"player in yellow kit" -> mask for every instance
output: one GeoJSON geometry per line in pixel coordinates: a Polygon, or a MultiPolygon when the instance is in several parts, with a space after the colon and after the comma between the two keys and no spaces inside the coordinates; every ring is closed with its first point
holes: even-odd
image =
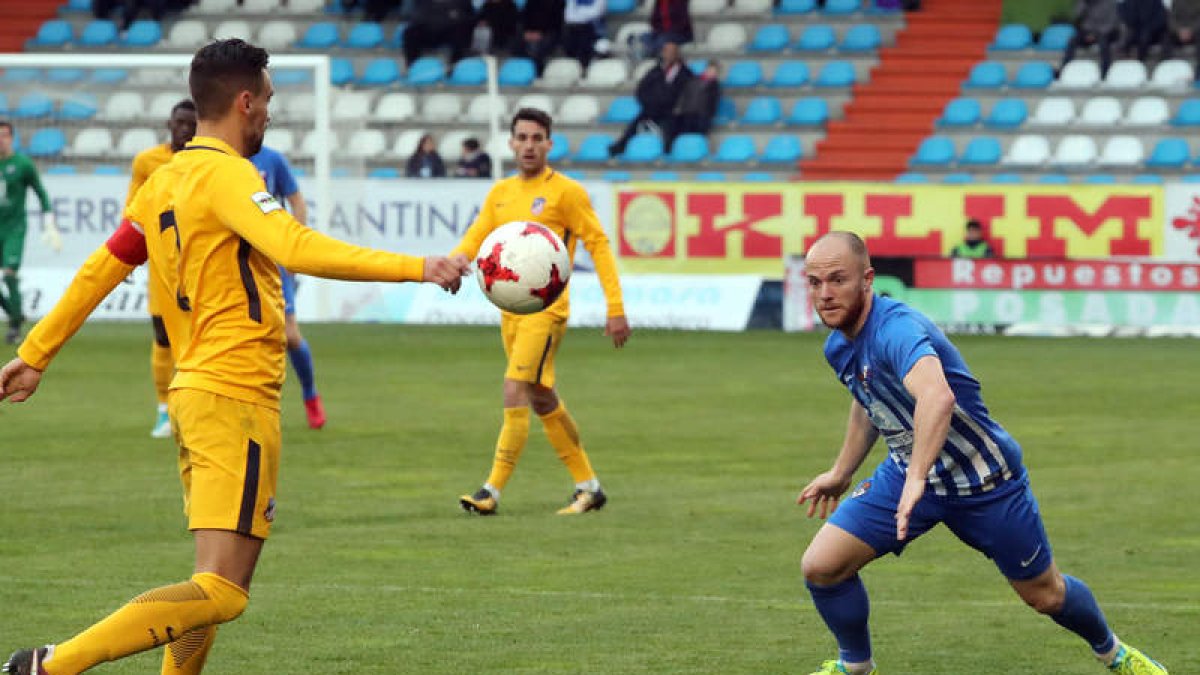
{"type": "MultiPolygon", "coordinates": [[[[530,407],[540,417],[549,441],[571,474],[576,486],[568,505],[557,512],[561,515],[578,514],[602,508],[607,500],[580,440],[577,425],[555,390],[555,356],[564,337],[569,313],[569,290],[544,311],[529,315],[501,314],[501,336],[508,361],[503,387],[503,423],[496,447],[492,469],[484,485],[477,492],[460,497],[462,509],[482,515],[496,514],[500,496],[517,463],[530,431],[530,407]]],[[[499,226],[512,221],[535,221],[548,227],[561,237],[573,259],[579,241],[591,252],[607,303],[606,333],[618,348],[624,345],[631,332],[623,306],[615,260],[607,238],[582,185],[549,167],[546,159],[551,147],[551,117],[539,109],[521,108],[511,121],[509,143],[517,160],[519,174],[497,182],[486,197],[477,218],[451,256],[463,263],[475,257],[485,237],[499,226]]]]}
{"type": "MultiPolygon", "coordinates": [[[[171,329],[178,332],[186,318],[178,309],[170,290],[161,284],[157,275],[151,274],[147,286],[147,305],[152,323],[154,338],[151,351],[151,365],[157,400],[156,420],[151,432],[151,437],[162,438],[170,437],[172,432],[167,409],[167,391],[174,372],[175,353],[168,337],[168,324],[175,324],[171,329]]],[[[131,180],[126,201],[128,207],[138,190],[157,169],[167,163],[195,135],[197,119],[195,105],[189,98],[175,104],[166,125],[170,135],[170,140],[142,151],[133,159],[131,167],[131,180]]]]}
{"type": "Polygon", "coordinates": [[[0,399],[26,400],[37,389],[45,366],[87,314],[130,266],[154,254],[151,268],[176,287],[176,302],[190,311],[190,337],[184,343],[168,398],[180,451],[180,468],[189,526],[195,540],[195,575],[185,581],[147,591],[88,629],[63,643],[15,652],[0,671],[20,675],[74,675],[101,664],[168,643],[161,672],[172,675],[200,673],[218,625],[238,617],[247,605],[250,581],[275,514],[275,488],[279,456],[279,396],[285,368],[283,305],[277,264],[305,274],[350,280],[429,281],[455,291],[467,266],[447,258],[421,258],[356,247],[324,236],[299,224],[271,195],[247,158],[261,147],[272,90],[265,51],[234,38],[200,48],[191,65],[190,85],[199,120],[196,137],[162,170],[178,171],[162,189],[155,209],[144,211],[141,190],[128,214],[146,222],[126,222],[101,250],[94,253],[57,306],[35,328],[12,362],[0,369],[0,399]],[[172,272],[169,243],[175,244],[176,272],[172,272]]]}

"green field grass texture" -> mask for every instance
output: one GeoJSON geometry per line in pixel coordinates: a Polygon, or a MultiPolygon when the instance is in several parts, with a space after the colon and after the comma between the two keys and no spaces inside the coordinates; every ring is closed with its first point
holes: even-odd
{"type": "MultiPolygon", "coordinates": [[[[305,428],[298,388],[290,378],[284,393],[284,454],[277,524],[261,561],[246,614],[221,630],[206,672],[250,674],[529,673],[807,673],[836,649],[804,591],[797,561],[819,522],[807,520],[793,499],[806,480],[829,466],[840,443],[849,399],[821,359],[821,335],[641,332],[619,353],[596,330],[572,330],[559,357],[559,383],[611,500],[604,512],[575,518],[556,517],[573,487],[537,425],[496,518],[471,517],[458,509],[457,496],[475,490],[487,473],[500,417],[502,357],[498,332],[492,328],[306,326],[330,423],[319,433],[305,428]]],[[[1200,478],[1195,432],[1198,359],[1195,341],[958,338],[995,417],[1022,443],[1060,567],[1090,583],[1118,633],[1180,673],[1200,673],[1200,530],[1194,493],[1200,478]]],[[[191,543],[182,523],[173,445],[148,438],[154,407],[148,369],[148,325],[88,325],[53,365],[31,403],[0,406],[0,649],[62,640],[146,589],[183,579],[190,573],[191,543]]],[[[1103,673],[1081,641],[1023,606],[990,564],[939,527],[897,558],[878,561],[863,574],[872,597],[874,641],[882,674],[1103,673]]],[[[158,673],[158,652],[99,667],[102,673],[158,673]]],[[[877,446],[864,472],[883,457],[877,446]]]]}

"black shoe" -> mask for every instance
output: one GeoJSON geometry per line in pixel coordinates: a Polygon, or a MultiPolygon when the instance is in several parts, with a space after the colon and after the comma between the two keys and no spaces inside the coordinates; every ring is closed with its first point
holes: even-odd
{"type": "Polygon", "coordinates": [[[480,515],[496,515],[498,508],[498,501],[487,488],[482,488],[472,495],[464,495],[460,497],[460,505],[463,510],[480,515]]]}
{"type": "Polygon", "coordinates": [[[15,675],[46,675],[46,671],[41,667],[41,663],[47,655],[50,647],[42,647],[19,650],[12,655],[0,670],[0,673],[15,675]]]}
{"type": "Polygon", "coordinates": [[[607,503],[607,498],[603,490],[599,489],[594,492],[578,489],[573,494],[567,506],[557,511],[557,515],[575,515],[599,510],[607,503]]]}

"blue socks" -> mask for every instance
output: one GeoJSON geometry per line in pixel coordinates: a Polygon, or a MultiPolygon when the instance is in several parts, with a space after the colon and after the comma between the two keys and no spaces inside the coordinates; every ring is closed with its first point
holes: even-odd
{"type": "Polygon", "coordinates": [[[1059,614],[1050,616],[1055,622],[1085,639],[1096,653],[1103,654],[1113,650],[1115,637],[1108,625],[1104,616],[1088,586],[1080,580],[1064,574],[1066,587],[1064,604],[1059,614]]]}
{"type": "Polygon", "coordinates": [[[838,643],[840,661],[851,663],[861,663],[870,661],[872,657],[868,622],[869,614],[869,600],[861,576],[857,575],[837,585],[824,587],[805,582],[816,608],[838,643]]]}
{"type": "Polygon", "coordinates": [[[289,359],[300,381],[303,391],[303,398],[307,401],[317,397],[312,356],[307,341],[301,341],[297,348],[288,350],[289,359]]]}

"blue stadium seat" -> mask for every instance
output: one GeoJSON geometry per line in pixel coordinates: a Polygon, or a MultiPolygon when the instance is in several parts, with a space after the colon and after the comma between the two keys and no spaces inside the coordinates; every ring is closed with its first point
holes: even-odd
{"type": "Polygon", "coordinates": [[[768,172],[747,172],[740,177],[743,182],[776,182],[779,180],[776,175],[768,172]]]}
{"type": "Polygon", "coordinates": [[[330,67],[330,80],[333,85],[346,85],[351,83],[355,78],[354,66],[352,61],[347,58],[336,57],[331,60],[330,67]]]}
{"type": "Polygon", "coordinates": [[[343,44],[346,48],[359,49],[372,49],[382,46],[384,39],[384,31],[380,24],[373,22],[361,22],[352,27],[343,44]]]}
{"type": "Polygon", "coordinates": [[[77,42],[80,46],[95,47],[102,47],[111,46],[116,43],[118,34],[117,28],[114,22],[107,20],[93,20],[87,24],[81,32],[77,42]]]}
{"type": "Polygon", "coordinates": [[[937,124],[944,127],[966,127],[973,126],[979,122],[981,115],[981,104],[977,99],[968,97],[961,97],[948,102],[937,124]]]}
{"type": "Polygon", "coordinates": [[[948,137],[938,135],[925,138],[920,144],[916,153],[909,163],[913,166],[947,166],[953,161],[955,154],[954,142],[948,137]]]}
{"type": "Polygon", "coordinates": [[[1023,125],[1027,118],[1028,114],[1027,106],[1024,100],[1019,98],[1004,98],[995,103],[985,122],[986,127],[1001,129],[1015,129],[1023,125]]]}
{"type": "Polygon", "coordinates": [[[630,172],[621,170],[610,170],[603,173],[601,179],[610,182],[630,182],[632,179],[630,172]]]}
{"type": "Polygon", "coordinates": [[[737,118],[737,114],[736,105],[733,100],[727,97],[722,97],[718,103],[717,110],[713,120],[714,126],[722,126],[727,125],[737,118]]]}
{"type": "Polygon", "coordinates": [[[551,148],[547,156],[548,161],[555,163],[562,161],[569,155],[570,149],[570,142],[568,137],[565,133],[559,132],[552,132],[552,143],[551,148]]]}
{"type": "Polygon", "coordinates": [[[706,171],[696,173],[692,179],[698,182],[726,182],[728,179],[727,175],[723,172],[717,171],[706,171]]]}
{"type": "Polygon", "coordinates": [[[331,168],[330,176],[334,178],[339,178],[350,177],[352,174],[350,168],[343,166],[336,166],[331,168]]]}
{"type": "Polygon", "coordinates": [[[1082,182],[1085,184],[1096,185],[1104,185],[1115,184],[1116,180],[1115,176],[1107,174],[1093,174],[1084,177],[1082,182]]]}
{"type": "Polygon", "coordinates": [[[794,15],[807,14],[813,12],[816,6],[815,0],[781,0],[776,8],[776,13],[782,15],[794,15]]]}
{"type": "Polygon", "coordinates": [[[763,73],[761,64],[757,61],[736,61],[730,65],[722,84],[724,87],[737,88],[755,87],[762,83],[763,73]]]}
{"type": "Polygon", "coordinates": [[[457,86],[481,86],[487,81],[487,70],[486,65],[482,58],[476,57],[468,57],[457,62],[452,70],[448,83],[457,86]]]}
{"type": "Polygon", "coordinates": [[[68,0],[68,2],[63,6],[59,8],[59,13],[92,13],[92,4],[91,0],[68,0]]]}
{"type": "Polygon", "coordinates": [[[1036,46],[1036,51],[1053,52],[1061,52],[1064,50],[1075,33],[1075,27],[1069,24],[1053,24],[1044,29],[1036,46]]]}
{"type": "Polygon", "coordinates": [[[753,138],[748,135],[733,135],[725,137],[711,161],[719,163],[745,163],[755,158],[757,152],[753,138]]]}
{"type": "Polygon", "coordinates": [[[1046,89],[1055,79],[1054,69],[1049,63],[1038,61],[1024,63],[1014,76],[1011,84],[1013,88],[1024,89],[1046,89]]]}
{"type": "Polygon", "coordinates": [[[801,87],[808,83],[810,76],[810,72],[806,63],[801,61],[783,61],[778,63],[768,85],[774,88],[782,88],[801,87]]]}
{"type": "Polygon", "coordinates": [[[688,61],[687,65],[689,70],[694,74],[699,74],[703,72],[707,66],[708,62],[707,59],[695,59],[688,61]]]}
{"type": "Polygon", "coordinates": [[[1071,181],[1067,175],[1063,174],[1043,174],[1038,177],[1035,182],[1038,184],[1045,184],[1056,185],[1069,184],[1071,181]]]}
{"type": "Polygon", "coordinates": [[[407,27],[407,22],[401,22],[395,28],[391,39],[388,43],[388,47],[395,49],[401,49],[404,45],[404,37],[407,27]]]}
{"type": "Polygon", "coordinates": [[[801,98],[794,103],[786,122],[790,126],[822,126],[827,122],[829,115],[827,101],[823,98],[801,98]]]}
{"type": "Polygon", "coordinates": [[[1133,184],[1150,185],[1159,185],[1165,182],[1162,176],[1155,174],[1137,174],[1129,181],[1133,184]]]}
{"type": "Polygon", "coordinates": [[[76,166],[64,164],[53,164],[46,168],[43,175],[73,175],[77,174],[76,166]]]}
{"type": "Polygon", "coordinates": [[[392,85],[401,80],[401,71],[395,58],[383,57],[373,59],[367,63],[362,76],[358,79],[358,83],[365,86],[384,87],[392,85]]]}
{"type": "Polygon", "coordinates": [[[772,125],[780,122],[782,117],[782,105],[779,99],[773,96],[757,97],[750,100],[740,120],[741,124],[752,125],[772,125]]]}
{"type": "Polygon", "coordinates": [[[43,94],[37,93],[30,93],[23,96],[17,103],[10,113],[12,117],[20,119],[26,119],[48,117],[52,114],[54,106],[53,102],[50,98],[43,94]]]}
{"type": "Polygon", "coordinates": [[[536,69],[533,61],[526,57],[508,58],[499,69],[498,79],[500,86],[529,87],[536,77],[536,69]]]}
{"type": "Polygon", "coordinates": [[[92,71],[91,81],[96,84],[119,84],[124,82],[128,77],[128,71],[122,68],[100,68],[92,71]]]}
{"type": "Polygon", "coordinates": [[[945,174],[942,178],[942,184],[954,185],[971,184],[975,182],[974,178],[970,173],[957,172],[945,174]]]}
{"type": "Polygon", "coordinates": [[[878,49],[882,41],[881,33],[875,24],[859,24],[851,27],[846,33],[839,48],[840,51],[855,52],[869,52],[878,49]]]}
{"type": "Polygon", "coordinates": [[[794,135],[775,135],[768,140],[760,157],[760,161],[765,164],[795,164],[803,155],[802,145],[798,137],[794,135]]]}
{"type": "Polygon", "coordinates": [[[97,165],[93,167],[93,174],[95,175],[116,176],[125,175],[125,168],[117,165],[103,164],[105,165],[97,165]]]}
{"type": "Polygon", "coordinates": [[[970,140],[959,159],[959,164],[974,166],[990,166],[998,164],[1002,153],[1001,144],[997,138],[989,136],[981,136],[970,140]]]}
{"type": "Polygon", "coordinates": [[[1170,122],[1174,126],[1200,126],[1200,99],[1185,99],[1170,122]]]}
{"type": "Polygon", "coordinates": [[[1021,184],[1027,181],[1020,175],[1012,173],[999,173],[991,176],[990,182],[993,184],[1021,184]]]}
{"type": "Polygon", "coordinates": [[[640,105],[634,97],[630,96],[619,96],[613,100],[606,112],[602,116],[600,121],[604,123],[615,123],[626,124],[634,120],[640,112],[640,105]]]}
{"type": "Polygon", "coordinates": [[[636,10],[638,4],[637,0],[610,0],[606,5],[606,11],[610,14],[627,14],[636,10]]]}
{"type": "Polygon", "coordinates": [[[776,23],[760,26],[747,48],[749,52],[769,53],[780,52],[787,48],[792,38],[787,25],[776,23]]]}
{"type": "Polygon", "coordinates": [[[856,83],[856,75],[854,66],[851,62],[838,60],[825,63],[818,75],[814,85],[821,87],[847,87],[856,83]]]}
{"type": "Polygon", "coordinates": [[[1190,157],[1190,150],[1186,139],[1175,137],[1167,137],[1159,140],[1153,149],[1150,156],[1145,162],[1146,166],[1160,168],[1181,168],[1187,163],[1190,157]]]}
{"type": "Polygon", "coordinates": [[[970,72],[965,87],[970,88],[986,88],[990,89],[999,88],[1005,84],[1007,77],[1003,64],[993,61],[985,61],[975,65],[970,72]]]}
{"type": "Polygon", "coordinates": [[[339,33],[337,25],[331,22],[320,22],[310,25],[296,46],[308,49],[331,49],[339,43],[339,33]]]}
{"type": "Polygon", "coordinates": [[[64,46],[72,41],[74,37],[72,25],[68,21],[55,19],[44,22],[40,27],[35,37],[26,42],[26,48],[46,47],[53,48],[64,46]]]}
{"type": "Polygon", "coordinates": [[[579,162],[602,162],[606,161],[610,158],[609,151],[609,146],[615,141],[609,134],[593,134],[586,137],[579,146],[574,156],[574,161],[579,162]]]}
{"type": "Polygon", "coordinates": [[[397,179],[401,177],[401,172],[396,167],[382,167],[371,169],[368,173],[368,178],[385,179],[397,179]]]}
{"type": "Polygon", "coordinates": [[[685,133],[676,137],[670,150],[668,161],[672,163],[696,163],[705,159],[709,153],[708,141],[704,135],[695,133],[685,133]]]}
{"type": "Polygon", "coordinates": [[[51,68],[46,71],[45,75],[46,81],[59,84],[76,83],[85,79],[87,74],[85,70],[81,68],[51,68]]]}
{"type": "Polygon", "coordinates": [[[40,128],[32,136],[27,151],[30,156],[39,158],[55,156],[61,154],[66,144],[66,138],[64,132],[57,128],[40,128]]]}
{"type": "Polygon", "coordinates": [[[9,114],[9,112],[7,95],[2,91],[0,91],[0,116],[9,114]]]}
{"type": "Polygon", "coordinates": [[[1023,24],[1009,24],[1000,27],[989,49],[999,51],[1018,51],[1030,48],[1033,42],[1030,28],[1023,24]]]}
{"type": "Polygon", "coordinates": [[[1185,175],[1173,178],[1184,183],[1200,183],[1200,174],[1192,173],[1187,173],[1185,175]]]}
{"type": "Polygon", "coordinates": [[[99,107],[96,98],[93,94],[80,92],[73,94],[60,104],[58,116],[62,119],[76,121],[92,119],[96,114],[99,107]]]}
{"type": "Polygon", "coordinates": [[[445,66],[441,59],[435,56],[426,56],[418,58],[409,68],[407,75],[407,84],[411,86],[423,86],[436,85],[443,80],[445,72],[445,66]]]}
{"type": "Polygon", "coordinates": [[[10,84],[17,83],[29,83],[37,81],[42,77],[42,73],[39,69],[23,67],[5,68],[3,77],[3,81],[10,84]]]}
{"type": "Polygon", "coordinates": [[[623,163],[636,164],[652,163],[660,159],[663,154],[663,147],[662,138],[657,134],[637,134],[630,140],[622,154],[619,158],[623,163]]]}
{"type": "Polygon", "coordinates": [[[648,176],[649,180],[657,182],[679,182],[679,176],[677,172],[673,171],[654,171],[648,176]]]}
{"type": "Polygon", "coordinates": [[[930,182],[928,176],[922,173],[909,172],[905,172],[896,177],[893,182],[897,184],[926,184],[930,182]]]}
{"type": "Polygon", "coordinates": [[[284,68],[276,70],[272,70],[272,81],[275,86],[281,87],[307,85],[312,82],[312,71],[308,69],[298,68],[284,68]]]}
{"type": "Polygon", "coordinates": [[[853,14],[859,11],[861,0],[827,0],[823,10],[825,14],[834,15],[848,15],[853,14]]]}
{"type": "Polygon", "coordinates": [[[152,47],[158,44],[162,37],[162,30],[158,21],[141,19],[133,22],[121,40],[122,45],[128,47],[152,47]]]}
{"type": "Polygon", "coordinates": [[[836,36],[832,27],[826,24],[812,24],[804,29],[795,45],[795,49],[801,51],[825,51],[833,48],[836,44],[836,36]]]}

